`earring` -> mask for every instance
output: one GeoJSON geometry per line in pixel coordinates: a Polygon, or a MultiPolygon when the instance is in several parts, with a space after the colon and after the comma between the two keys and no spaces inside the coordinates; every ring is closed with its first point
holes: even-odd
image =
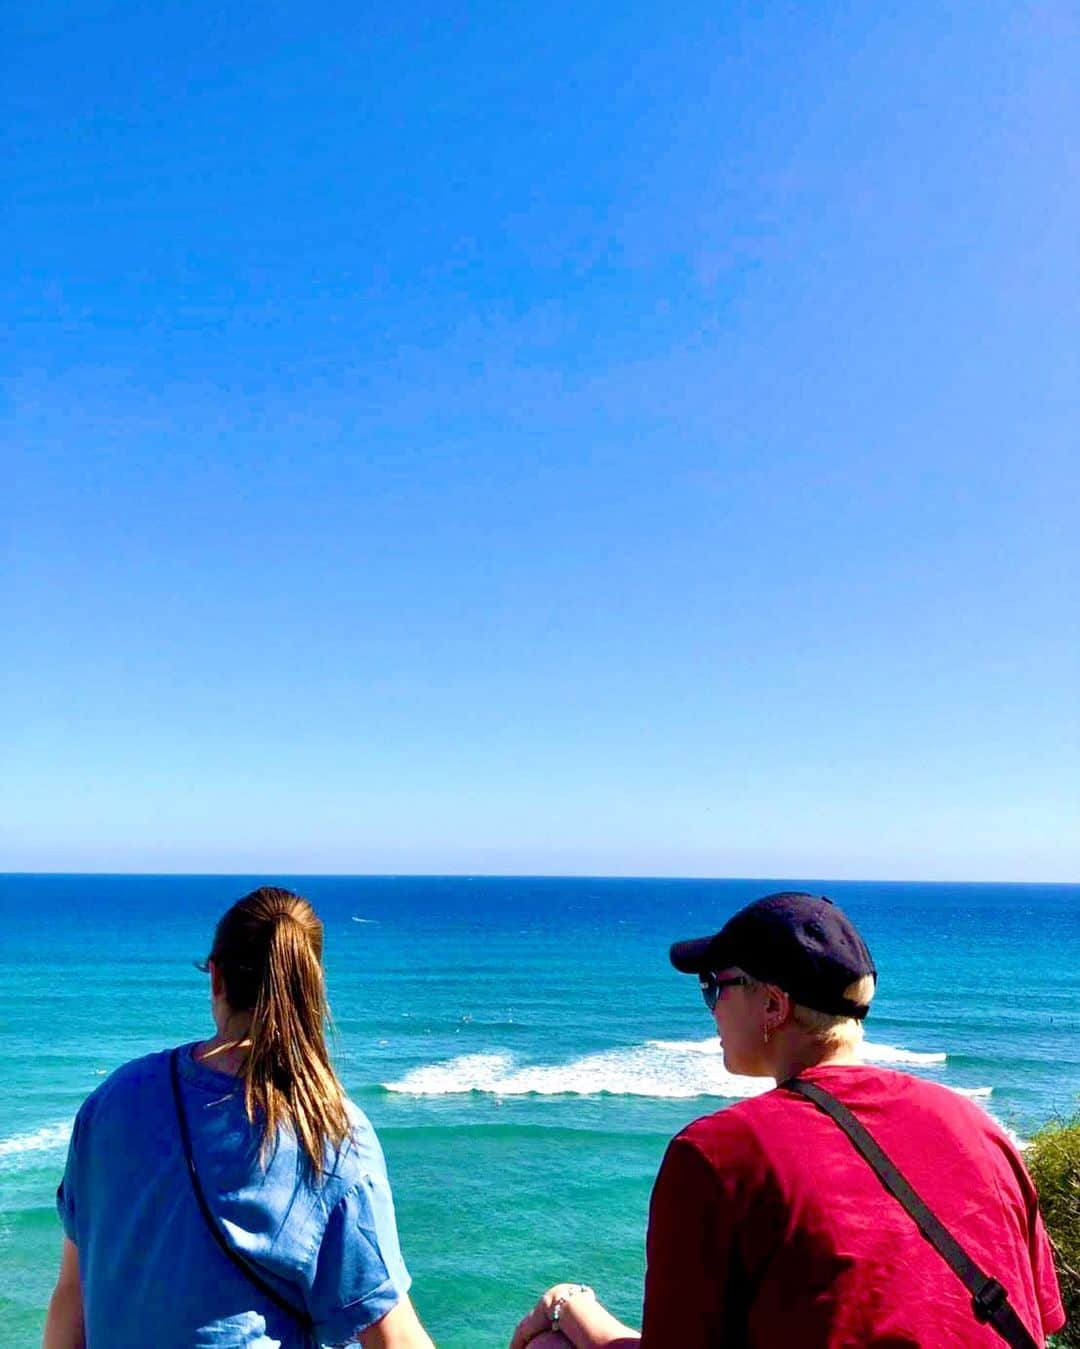
{"type": "Polygon", "coordinates": [[[771,1028],[766,1024],[763,1031],[764,1044],[767,1046],[769,1042],[771,1034],[771,1028]]]}

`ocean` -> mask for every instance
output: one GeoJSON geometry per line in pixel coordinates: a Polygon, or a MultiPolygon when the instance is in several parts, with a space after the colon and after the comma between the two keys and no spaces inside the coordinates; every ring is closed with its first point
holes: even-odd
{"type": "Polygon", "coordinates": [[[62,1238],[53,1203],[73,1116],[81,1101],[110,1071],[131,1057],[212,1034],[206,979],[192,964],[207,954],[215,920],[234,899],[268,880],[310,897],[324,919],[335,1060],[350,1094],[372,1119],[386,1149],[415,1303],[440,1349],[501,1347],[541,1289],[561,1279],[589,1281],[618,1316],[639,1324],[645,1224],[651,1183],[669,1138],[689,1121],[763,1087],[726,1074],[697,985],[667,964],[670,941],[715,930],[739,905],[775,889],[804,888],[831,895],[864,933],[880,971],[879,991],[867,1027],[866,1058],[934,1079],[973,1098],[1022,1140],[1051,1118],[1074,1114],[1080,1090],[1080,886],[874,883],[815,881],[365,877],[51,876],[0,876],[0,1063],[0,1342],[8,1349],[38,1344],[62,1238]]]}

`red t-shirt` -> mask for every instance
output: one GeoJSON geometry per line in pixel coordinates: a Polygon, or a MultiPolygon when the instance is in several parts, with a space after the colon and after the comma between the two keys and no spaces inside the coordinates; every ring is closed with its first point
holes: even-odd
{"type": "MultiPolygon", "coordinates": [[[[670,1144],[651,1196],[642,1349],[715,1349],[733,1345],[768,1349],[852,1349],[856,1346],[918,1346],[922,1349],[1001,1349],[1004,1343],[993,1329],[977,1322],[965,1287],[834,1121],[796,1093],[776,1089],[695,1121],[670,1144]]],[[[801,1074],[834,1094],[858,1117],[918,1193],[980,1267],[1003,1284],[1013,1306],[1038,1343],[1065,1323],[1060,1294],[1034,1188],[1015,1148],[987,1114],[955,1092],[901,1073],[863,1066],[825,1066],[801,1074]]]]}

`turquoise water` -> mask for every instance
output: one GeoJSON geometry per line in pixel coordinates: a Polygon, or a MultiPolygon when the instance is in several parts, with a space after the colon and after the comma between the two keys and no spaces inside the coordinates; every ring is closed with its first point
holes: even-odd
{"type": "MultiPolygon", "coordinates": [[[[934,1078],[973,1097],[1020,1136],[1076,1108],[1080,1082],[1080,886],[897,885],[828,882],[272,877],[310,896],[324,918],[337,1064],[347,1088],[376,1125],[387,1153],[416,1303],[441,1349],[501,1346],[537,1292],[561,1278],[588,1279],[619,1316],[638,1321],[646,1212],[651,1182],[668,1138],[690,1119],[740,1097],[755,1085],[726,1075],[696,985],[669,969],[665,951],[671,940],[714,930],[735,907],[771,890],[795,886],[827,892],[847,909],[866,936],[882,975],[868,1029],[868,1057],[934,1078]]],[[[15,1348],[37,1344],[61,1240],[52,1205],[71,1120],[81,1100],[113,1067],[139,1054],[210,1033],[206,980],[191,963],[206,954],[214,922],[229,902],[268,878],[0,876],[3,1095],[0,1110],[0,1344],[15,1348]]]]}

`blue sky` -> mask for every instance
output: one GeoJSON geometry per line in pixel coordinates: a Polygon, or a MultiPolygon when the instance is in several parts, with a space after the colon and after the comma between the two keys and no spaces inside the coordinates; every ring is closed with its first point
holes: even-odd
{"type": "Polygon", "coordinates": [[[38,870],[501,872],[1076,880],[1080,871],[1079,411],[1080,19],[1071,3],[475,5],[236,4],[223,8],[110,3],[24,7],[7,46],[3,256],[4,630],[0,868],[38,870]]]}

